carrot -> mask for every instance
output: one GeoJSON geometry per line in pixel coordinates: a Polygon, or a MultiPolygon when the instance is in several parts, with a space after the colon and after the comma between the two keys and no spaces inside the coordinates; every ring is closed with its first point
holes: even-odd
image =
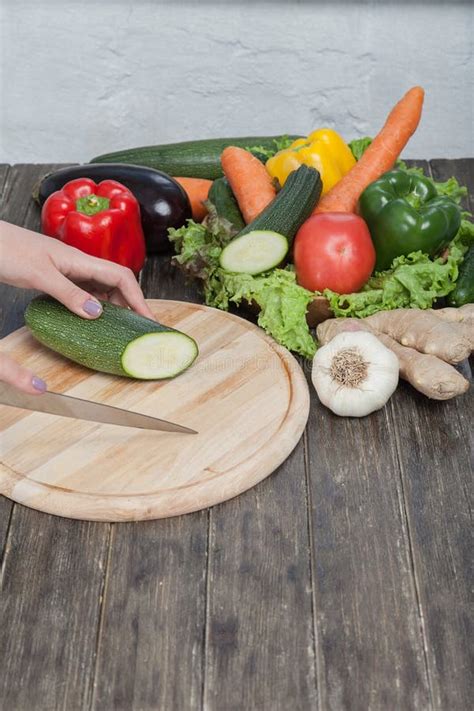
{"type": "Polygon", "coordinates": [[[396,161],[409,139],[415,131],[420,121],[424,96],[424,90],[418,85],[409,90],[390,112],[384,126],[356,164],[320,201],[313,212],[355,212],[360,195],[367,186],[393,167],[396,161]]]}
{"type": "Polygon", "coordinates": [[[181,185],[187,194],[191,204],[193,221],[201,222],[207,214],[207,209],[202,203],[208,199],[209,192],[213,181],[199,178],[179,177],[173,178],[181,185]]]}
{"type": "Polygon", "coordinates": [[[221,162],[224,174],[229,182],[245,221],[247,224],[254,220],[267,206],[275,197],[276,193],[272,180],[265,167],[258,159],[245,149],[229,145],[221,154],[221,162]]]}

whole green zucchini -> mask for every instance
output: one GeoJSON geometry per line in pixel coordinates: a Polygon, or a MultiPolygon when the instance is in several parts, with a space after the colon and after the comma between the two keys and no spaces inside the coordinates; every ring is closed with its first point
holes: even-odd
{"type": "Polygon", "coordinates": [[[448,304],[453,307],[459,307],[467,304],[474,303],[474,243],[465,255],[463,261],[460,266],[455,288],[447,297],[448,304]]]}
{"type": "Polygon", "coordinates": [[[90,163],[130,163],[158,169],[172,176],[203,178],[213,180],[223,176],[220,160],[221,152],[228,146],[232,145],[252,150],[255,155],[264,161],[268,154],[275,154],[281,146],[295,140],[299,136],[271,136],[259,137],[252,136],[248,137],[215,138],[133,148],[101,155],[92,159],[90,163]],[[259,149],[263,149],[263,153],[259,153],[259,149]]]}
{"type": "Polygon", "coordinates": [[[214,181],[209,192],[208,199],[214,206],[218,216],[227,220],[239,231],[245,227],[245,223],[232,190],[226,178],[222,177],[214,181]]]}
{"type": "Polygon", "coordinates": [[[311,214],[318,201],[322,188],[322,184],[319,172],[315,169],[302,164],[298,169],[290,174],[283,187],[266,209],[254,220],[250,223],[230,242],[225,246],[220,255],[220,265],[225,271],[256,275],[274,268],[283,262],[298,230],[303,223],[311,214]]]}
{"type": "Polygon", "coordinates": [[[25,321],[33,336],[44,345],[74,362],[96,371],[145,380],[161,379],[174,377],[190,366],[198,354],[197,344],[192,338],[178,331],[141,316],[132,311],[103,301],[103,313],[96,319],[90,320],[79,317],[51,297],[39,296],[31,301],[25,312],[25,321]]]}
{"type": "Polygon", "coordinates": [[[277,194],[275,198],[261,214],[241,231],[237,237],[255,231],[272,231],[284,235],[287,239],[290,246],[298,230],[305,220],[310,216],[318,201],[322,190],[322,182],[318,170],[303,164],[289,175],[283,187],[277,194]]]}

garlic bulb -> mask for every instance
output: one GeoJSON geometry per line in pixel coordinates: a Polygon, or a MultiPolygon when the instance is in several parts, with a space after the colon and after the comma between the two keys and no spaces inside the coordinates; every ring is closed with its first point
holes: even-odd
{"type": "Polygon", "coordinates": [[[342,416],[362,417],[383,407],[397,387],[399,375],[399,363],[395,354],[381,343],[373,334],[363,331],[340,332],[329,343],[318,350],[313,361],[312,380],[320,401],[336,414],[342,416]]]}

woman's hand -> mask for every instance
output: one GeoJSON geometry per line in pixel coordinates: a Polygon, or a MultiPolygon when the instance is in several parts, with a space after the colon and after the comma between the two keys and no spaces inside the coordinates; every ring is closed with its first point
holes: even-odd
{"type": "MultiPolygon", "coordinates": [[[[131,270],[111,262],[90,256],[55,239],[0,221],[0,281],[17,287],[34,289],[46,292],[61,302],[73,312],[84,318],[93,319],[101,315],[102,309],[99,298],[123,306],[128,306],[144,317],[154,318],[146,303],[141,290],[131,270]]],[[[0,354],[0,379],[30,393],[44,392],[47,384],[4,354],[0,354]]]]}

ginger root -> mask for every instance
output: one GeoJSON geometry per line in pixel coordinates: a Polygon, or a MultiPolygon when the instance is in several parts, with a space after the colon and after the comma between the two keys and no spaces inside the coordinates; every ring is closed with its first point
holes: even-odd
{"type": "Polygon", "coordinates": [[[424,353],[434,355],[449,363],[458,363],[468,358],[472,349],[469,342],[465,337],[462,329],[454,322],[439,319],[432,310],[426,311],[415,309],[397,309],[393,311],[383,311],[370,316],[366,320],[370,327],[379,332],[387,334],[402,345],[424,353]]]}
{"type": "Polygon", "coordinates": [[[471,351],[474,350],[474,304],[467,304],[458,308],[449,307],[442,309],[432,311],[437,317],[449,322],[458,324],[464,337],[470,345],[471,351]]]}
{"type": "Polygon", "coordinates": [[[380,341],[394,352],[400,362],[400,376],[429,398],[440,400],[446,400],[466,392],[470,383],[450,363],[459,362],[468,356],[473,349],[474,333],[474,307],[467,310],[465,306],[458,309],[443,309],[439,318],[436,310],[402,309],[378,313],[363,319],[330,319],[317,326],[317,337],[323,345],[329,342],[334,336],[343,331],[362,330],[371,332],[378,337],[380,341]]]}

